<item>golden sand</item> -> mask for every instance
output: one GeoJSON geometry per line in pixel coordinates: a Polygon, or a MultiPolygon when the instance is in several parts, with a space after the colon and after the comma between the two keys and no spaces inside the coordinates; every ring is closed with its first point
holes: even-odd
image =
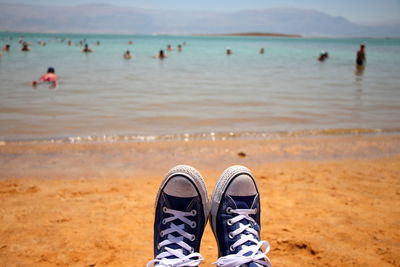
{"type": "MultiPolygon", "coordinates": [[[[191,164],[203,174],[210,194],[220,173],[231,164],[243,164],[251,168],[255,175],[261,192],[262,212],[262,228],[261,237],[271,243],[270,259],[275,266],[400,266],[400,136],[353,136],[346,137],[274,140],[255,140],[132,143],[118,144],[7,144],[0,146],[0,244],[0,266],[143,266],[153,258],[153,232],[154,198],[164,174],[177,163],[191,164]]],[[[202,242],[201,252],[205,259],[203,266],[208,266],[217,259],[217,246],[208,223],[202,242]]]]}

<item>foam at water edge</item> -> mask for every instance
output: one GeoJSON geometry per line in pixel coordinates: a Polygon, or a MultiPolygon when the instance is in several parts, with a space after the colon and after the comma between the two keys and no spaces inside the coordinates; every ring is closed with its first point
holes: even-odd
{"type": "Polygon", "coordinates": [[[96,135],[62,137],[35,139],[20,139],[0,140],[0,146],[4,145],[7,143],[44,143],[67,144],[110,143],[133,142],[175,141],[181,141],[185,142],[201,140],[221,141],[232,140],[244,140],[277,139],[295,138],[306,137],[336,136],[345,135],[364,135],[387,134],[400,134],[400,129],[361,128],[355,128],[347,129],[343,128],[341,129],[318,129],[294,131],[268,132],[219,132],[197,133],[189,133],[165,135],[108,135],[94,136],[96,135]]]}

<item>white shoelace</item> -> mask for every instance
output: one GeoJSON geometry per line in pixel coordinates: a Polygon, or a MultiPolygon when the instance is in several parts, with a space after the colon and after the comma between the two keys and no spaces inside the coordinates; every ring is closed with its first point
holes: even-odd
{"type": "Polygon", "coordinates": [[[248,215],[252,214],[256,214],[256,209],[229,209],[229,213],[234,213],[238,215],[227,221],[228,225],[232,225],[236,223],[239,223],[239,228],[229,233],[229,238],[233,238],[238,235],[241,237],[230,247],[231,252],[237,247],[242,245],[241,250],[236,254],[231,254],[226,256],[220,257],[214,264],[218,266],[229,267],[236,267],[244,264],[253,262],[258,264],[261,266],[266,266],[271,267],[272,265],[270,261],[266,255],[270,249],[270,244],[266,241],[258,241],[259,237],[257,231],[252,227],[251,223],[256,224],[256,222],[253,218],[248,215]],[[251,222],[246,225],[239,222],[244,219],[245,219],[251,222]],[[249,241],[254,244],[248,246],[243,244],[249,241]],[[264,244],[265,249],[264,252],[259,251],[264,244]]]}
{"type": "Polygon", "coordinates": [[[197,266],[204,260],[200,253],[194,252],[194,248],[190,246],[185,242],[183,241],[183,237],[193,241],[197,237],[184,231],[184,225],[186,224],[193,228],[196,227],[196,222],[190,220],[185,216],[194,216],[196,211],[194,210],[190,212],[185,212],[169,209],[164,207],[162,212],[172,214],[173,216],[164,219],[162,223],[166,224],[175,220],[180,220],[183,224],[177,225],[172,222],[169,228],[161,232],[161,236],[168,235],[167,238],[158,244],[158,248],[159,248],[173,244],[177,245],[182,248],[176,249],[172,249],[168,247],[165,247],[165,251],[157,255],[155,259],[151,260],[146,266],[148,267],[153,266],[173,267],[190,266],[197,266]],[[190,254],[186,256],[183,252],[183,249],[190,252],[190,254]],[[171,235],[176,232],[180,235],[178,236],[171,235]]]}

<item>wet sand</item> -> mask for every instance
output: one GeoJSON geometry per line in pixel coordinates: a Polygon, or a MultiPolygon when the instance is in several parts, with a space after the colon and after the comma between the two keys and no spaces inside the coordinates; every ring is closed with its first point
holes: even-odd
{"type": "MultiPolygon", "coordinates": [[[[251,168],[256,176],[261,193],[262,209],[262,238],[268,240],[272,246],[269,256],[275,266],[400,266],[400,136],[337,136],[333,137],[299,138],[279,140],[251,140],[88,144],[0,144],[0,266],[143,266],[153,257],[152,246],[153,208],[155,195],[162,178],[169,168],[181,163],[193,165],[203,174],[210,194],[219,174],[231,164],[242,164],[251,168]]],[[[205,258],[204,267],[217,260],[217,246],[208,224],[201,245],[201,252],[205,258]]]]}

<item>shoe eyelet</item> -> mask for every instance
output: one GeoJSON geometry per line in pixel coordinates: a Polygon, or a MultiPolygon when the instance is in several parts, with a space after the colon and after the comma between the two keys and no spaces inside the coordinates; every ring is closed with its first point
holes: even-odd
{"type": "Polygon", "coordinates": [[[161,231],[160,234],[161,237],[164,237],[164,231],[161,231]]]}
{"type": "Polygon", "coordinates": [[[157,246],[158,251],[159,250],[161,249],[161,248],[159,244],[157,246]]]}
{"type": "Polygon", "coordinates": [[[167,207],[163,207],[163,209],[162,209],[165,214],[167,211],[167,207]]]}
{"type": "Polygon", "coordinates": [[[233,246],[234,245],[230,246],[230,248],[229,248],[232,253],[235,249],[233,246]]]}
{"type": "Polygon", "coordinates": [[[191,248],[190,253],[194,253],[194,248],[191,248]]]}
{"type": "Polygon", "coordinates": [[[195,228],[197,226],[196,222],[193,221],[191,224],[191,228],[195,228]]]}
{"type": "Polygon", "coordinates": [[[192,216],[196,216],[197,215],[197,211],[195,210],[191,210],[191,214],[192,216]]]}
{"type": "Polygon", "coordinates": [[[164,220],[163,218],[162,223],[164,226],[167,222],[167,220],[165,219],[164,220]]]}
{"type": "Polygon", "coordinates": [[[227,225],[230,226],[232,226],[232,220],[230,219],[227,220],[227,225]]]}
{"type": "Polygon", "coordinates": [[[228,236],[230,239],[233,239],[234,237],[232,232],[230,232],[228,236]]]}
{"type": "Polygon", "coordinates": [[[226,209],[226,213],[229,214],[233,213],[232,212],[232,208],[231,207],[227,207],[226,209]]]}
{"type": "Polygon", "coordinates": [[[255,213],[257,213],[258,209],[256,207],[255,209],[255,213]]]}
{"type": "Polygon", "coordinates": [[[196,237],[195,235],[192,235],[190,239],[190,241],[195,241],[196,237]]]}

